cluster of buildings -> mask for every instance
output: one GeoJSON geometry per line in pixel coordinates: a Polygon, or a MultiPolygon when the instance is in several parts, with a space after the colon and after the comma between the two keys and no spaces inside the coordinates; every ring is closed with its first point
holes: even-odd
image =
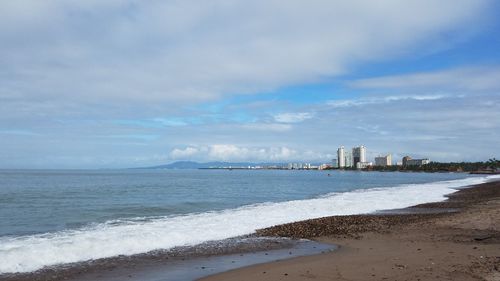
{"type": "Polygon", "coordinates": [[[289,164],[285,167],[283,167],[283,169],[294,170],[322,170],[327,169],[332,167],[332,165],[330,164],[321,164],[317,165],[309,163],[287,163],[289,164]]]}
{"type": "MultiPolygon", "coordinates": [[[[375,157],[375,163],[367,161],[366,152],[367,150],[365,146],[361,145],[361,146],[352,148],[352,150],[347,150],[343,145],[337,149],[337,159],[332,159],[332,167],[341,169],[348,168],[364,169],[373,166],[379,166],[384,167],[393,165],[392,155],[388,154],[384,156],[375,157]]],[[[425,165],[430,163],[430,160],[426,158],[424,159],[413,159],[409,156],[403,157],[401,162],[397,162],[396,165],[401,166],[420,166],[425,165]]]]}
{"type": "Polygon", "coordinates": [[[362,146],[352,148],[352,151],[346,150],[342,145],[337,151],[337,159],[333,159],[333,167],[338,168],[354,167],[360,169],[362,169],[373,165],[373,162],[367,162],[366,157],[366,147],[362,145],[362,146]]]}
{"type": "MultiPolygon", "coordinates": [[[[361,146],[355,147],[349,150],[342,146],[337,149],[337,159],[333,159],[332,163],[322,164],[300,163],[277,164],[249,166],[228,166],[203,168],[206,169],[227,169],[231,170],[235,169],[256,170],[266,169],[277,170],[322,170],[335,168],[342,169],[350,169],[354,168],[359,169],[364,169],[375,166],[382,167],[393,166],[392,154],[388,154],[384,156],[379,156],[375,157],[374,162],[367,161],[367,149],[363,144],[361,146]]],[[[396,163],[396,165],[405,167],[412,166],[422,166],[430,163],[430,159],[413,159],[409,156],[404,156],[401,161],[396,163]]]]}

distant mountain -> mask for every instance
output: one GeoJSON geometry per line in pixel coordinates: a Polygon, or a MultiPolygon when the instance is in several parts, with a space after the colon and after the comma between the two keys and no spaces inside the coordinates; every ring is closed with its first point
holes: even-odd
{"type": "Polygon", "coordinates": [[[162,165],[148,167],[134,168],[137,169],[198,169],[202,168],[221,167],[238,167],[259,166],[273,166],[277,165],[281,166],[286,164],[282,163],[262,163],[240,162],[210,162],[202,163],[191,161],[178,161],[173,163],[162,165]]]}

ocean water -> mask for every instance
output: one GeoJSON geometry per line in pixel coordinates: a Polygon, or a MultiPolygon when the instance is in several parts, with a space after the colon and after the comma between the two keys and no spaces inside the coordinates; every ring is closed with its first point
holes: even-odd
{"type": "Polygon", "coordinates": [[[402,208],[421,203],[444,200],[446,195],[462,187],[487,181],[491,177],[446,173],[393,173],[334,171],[230,170],[109,170],[101,171],[70,170],[0,170],[0,273],[28,272],[55,265],[123,255],[130,255],[179,246],[186,246],[253,233],[257,229],[283,223],[324,216],[368,213],[380,210],[402,208]]]}

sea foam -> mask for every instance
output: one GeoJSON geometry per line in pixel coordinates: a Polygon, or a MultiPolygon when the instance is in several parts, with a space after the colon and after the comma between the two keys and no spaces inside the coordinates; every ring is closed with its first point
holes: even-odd
{"type": "Polygon", "coordinates": [[[350,192],[328,194],[319,198],[284,202],[255,204],[232,209],[194,214],[151,218],[138,218],[131,220],[115,220],[85,228],[35,235],[0,238],[0,273],[31,272],[47,266],[84,261],[121,255],[133,255],[160,249],[168,249],[173,247],[195,245],[208,241],[224,239],[253,233],[257,229],[290,222],[333,215],[345,215],[369,213],[381,210],[403,208],[422,203],[446,200],[445,195],[452,193],[457,189],[471,185],[483,183],[499,176],[482,176],[463,179],[422,184],[405,185],[358,190],[350,192]]]}

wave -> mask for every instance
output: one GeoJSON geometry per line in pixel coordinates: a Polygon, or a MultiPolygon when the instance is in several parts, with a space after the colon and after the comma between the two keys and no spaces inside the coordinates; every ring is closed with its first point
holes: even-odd
{"type": "Polygon", "coordinates": [[[403,208],[418,204],[446,200],[445,195],[453,193],[456,189],[486,182],[499,176],[485,176],[481,177],[473,177],[457,180],[366,189],[342,193],[331,193],[319,198],[284,202],[255,204],[227,210],[184,215],[149,218],[137,218],[129,220],[114,220],[84,228],[36,235],[13,237],[0,237],[0,274],[35,271],[44,267],[123,255],[133,255],[160,249],[168,249],[179,246],[190,246],[210,241],[250,234],[261,228],[302,220],[334,215],[347,215],[369,213],[382,210],[403,208]]]}

